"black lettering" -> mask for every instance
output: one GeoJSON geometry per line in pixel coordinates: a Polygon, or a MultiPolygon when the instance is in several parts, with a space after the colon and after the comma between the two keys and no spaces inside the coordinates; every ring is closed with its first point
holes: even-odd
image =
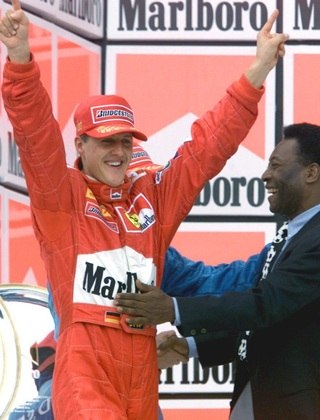
{"type": "Polygon", "coordinates": [[[127,272],[127,282],[126,280],[127,288],[127,293],[137,293],[137,289],[138,290],[136,286],[137,274],[135,273],[127,272]]]}
{"type": "Polygon", "coordinates": [[[217,7],[216,12],[216,24],[219,29],[223,31],[227,31],[228,29],[229,31],[232,26],[233,22],[233,11],[232,7],[229,3],[225,2],[221,2],[217,7]]]}
{"type": "Polygon", "coordinates": [[[247,193],[247,199],[250,205],[254,207],[257,207],[262,205],[265,199],[265,189],[263,181],[259,178],[253,178],[248,182],[247,193]]]}
{"type": "Polygon", "coordinates": [[[192,384],[203,384],[207,383],[209,376],[209,368],[202,368],[197,358],[194,358],[193,361],[193,366],[194,378],[192,382],[192,384]]]}
{"type": "Polygon", "coordinates": [[[95,269],[93,263],[86,262],[86,268],[83,281],[83,288],[86,292],[101,296],[105,298],[111,299],[115,298],[116,293],[126,292],[131,293],[137,293],[138,291],[137,286],[136,288],[137,273],[126,272],[127,277],[125,282],[120,281],[115,279],[111,276],[102,277],[106,268],[102,266],[97,266],[95,269]]]}
{"type": "Polygon", "coordinates": [[[238,178],[231,178],[233,194],[232,192],[232,199],[231,206],[240,206],[240,186],[244,186],[246,185],[246,181],[245,177],[242,177],[238,178]]]}
{"type": "Polygon", "coordinates": [[[226,206],[230,201],[231,193],[231,189],[230,184],[227,179],[228,178],[221,177],[216,180],[213,185],[213,198],[215,203],[219,206],[226,206]]]}
{"type": "Polygon", "coordinates": [[[97,267],[94,274],[94,265],[91,263],[86,262],[86,269],[83,281],[83,289],[88,292],[93,294],[100,295],[100,293],[102,281],[103,272],[105,271],[105,267],[97,266],[97,267]]]}
{"type": "Polygon", "coordinates": [[[168,29],[172,31],[173,30],[177,31],[178,30],[178,26],[177,24],[178,20],[177,18],[178,14],[177,11],[182,10],[183,10],[183,4],[181,1],[176,3],[171,2],[169,3],[170,13],[170,25],[168,29]]]}
{"type": "Polygon", "coordinates": [[[250,10],[249,19],[250,17],[250,24],[252,28],[258,31],[259,31],[267,20],[268,18],[268,10],[265,4],[261,2],[257,2],[252,5],[252,6],[250,10]],[[258,23],[258,21],[257,17],[258,13],[257,13],[259,10],[260,18],[258,23]]]}
{"type": "Polygon", "coordinates": [[[243,31],[244,29],[242,19],[242,13],[243,9],[244,11],[248,10],[249,6],[248,2],[246,1],[244,2],[234,2],[235,12],[235,20],[234,18],[235,24],[233,29],[236,31],[243,31]]]}
{"type": "Polygon", "coordinates": [[[137,0],[133,3],[129,0],[120,0],[120,20],[118,30],[122,31],[127,30],[147,30],[146,23],[146,4],[145,0],[137,0]],[[137,16],[138,22],[138,26],[134,27],[135,22],[137,16]]]}
{"type": "Polygon", "coordinates": [[[117,293],[119,293],[126,292],[127,288],[126,284],[122,282],[118,281],[117,284],[118,282],[118,288],[117,293]]]}
{"type": "Polygon", "coordinates": [[[60,0],[59,6],[59,10],[63,12],[65,12],[70,15],[76,16],[76,2],[72,0],[60,0]]]}
{"type": "Polygon", "coordinates": [[[182,372],[181,384],[189,384],[190,382],[188,378],[188,365],[186,362],[185,364],[181,364],[182,372]]]}
{"type": "Polygon", "coordinates": [[[208,30],[212,28],[213,24],[213,9],[210,3],[206,1],[200,0],[198,0],[198,17],[197,30],[208,30]],[[206,19],[204,19],[204,15],[206,15],[206,19]],[[204,23],[204,20],[206,20],[206,23],[204,23]]]}
{"type": "Polygon", "coordinates": [[[310,28],[314,30],[316,29],[320,29],[320,4],[319,0],[296,0],[295,7],[295,17],[294,21],[295,21],[293,29],[297,30],[301,29],[299,22],[299,16],[301,20],[302,29],[309,29],[311,25],[311,17],[313,13],[313,26],[310,28]]]}
{"type": "Polygon", "coordinates": [[[192,22],[192,0],[186,0],[186,23],[185,30],[190,31],[194,30],[193,29],[192,22]]]}
{"type": "MultiPolygon", "coordinates": [[[[94,24],[101,27],[102,21],[102,5],[101,0],[60,0],[59,6],[59,10],[68,14],[76,17],[91,24],[94,24]]],[[[55,2],[53,0],[52,4],[55,2]]]]}
{"type": "Polygon", "coordinates": [[[246,199],[248,204],[253,207],[258,207],[264,204],[265,198],[265,190],[263,182],[260,178],[256,177],[248,180],[244,177],[233,177],[229,180],[223,176],[214,180],[211,185],[209,181],[204,187],[195,201],[194,206],[201,206],[205,207],[210,205],[211,196],[214,204],[220,207],[224,207],[228,205],[232,207],[240,207],[244,204],[240,201],[244,199],[243,195],[241,196],[241,189],[245,188],[246,199]],[[212,195],[211,192],[211,187],[212,189],[212,195]]]}
{"type": "Polygon", "coordinates": [[[161,371],[160,382],[159,380],[160,385],[162,383],[169,385],[170,385],[174,384],[173,373],[173,368],[171,367],[161,371]],[[165,380],[163,382],[161,379],[162,373],[165,372],[166,376],[165,380]]]}
{"type": "Polygon", "coordinates": [[[159,384],[172,385],[176,384],[189,385],[201,385],[209,383],[212,381],[216,384],[221,385],[229,384],[230,385],[234,384],[235,376],[235,363],[233,362],[209,368],[202,368],[200,362],[196,358],[186,364],[181,364],[181,378],[178,371],[171,367],[163,370],[162,371],[159,378],[159,384]],[[189,375],[193,375],[193,381],[189,380],[189,375]]]}
{"type": "Polygon", "coordinates": [[[118,31],[145,31],[149,29],[153,31],[180,31],[179,22],[185,22],[184,30],[187,31],[210,31],[216,23],[217,29],[224,32],[229,30],[240,31],[244,30],[243,23],[244,13],[249,13],[248,19],[252,28],[259,31],[267,19],[268,11],[266,5],[262,2],[255,2],[250,5],[248,1],[236,1],[232,3],[227,1],[223,1],[219,3],[207,0],[189,0],[164,2],[158,1],[150,2],[148,9],[146,0],[119,0],[119,18],[118,31]],[[196,28],[193,24],[193,11],[196,6],[196,28]]]}
{"type": "Polygon", "coordinates": [[[154,223],[155,218],[154,214],[152,215],[151,216],[151,217],[147,215],[144,216],[144,222],[140,224],[140,229],[143,230],[147,229],[150,225],[154,223]]]}
{"type": "Polygon", "coordinates": [[[24,175],[22,169],[21,164],[18,147],[17,146],[13,139],[12,133],[8,131],[8,155],[9,153],[8,160],[8,173],[15,175],[19,177],[24,178],[24,175]]]}
{"type": "Polygon", "coordinates": [[[228,382],[229,382],[230,374],[230,365],[228,364],[224,364],[226,365],[214,366],[212,368],[212,376],[214,381],[218,384],[224,384],[228,382]]]}
{"type": "Polygon", "coordinates": [[[150,11],[154,14],[150,16],[149,21],[149,26],[151,30],[155,31],[159,30],[164,31],[166,30],[165,21],[165,11],[164,6],[162,3],[158,2],[153,2],[150,6],[150,11]]]}
{"type": "Polygon", "coordinates": [[[101,293],[100,291],[101,296],[110,299],[114,299],[115,295],[116,283],[116,281],[113,277],[109,276],[108,276],[103,279],[103,284],[104,282],[105,286],[101,287],[101,293]]]}

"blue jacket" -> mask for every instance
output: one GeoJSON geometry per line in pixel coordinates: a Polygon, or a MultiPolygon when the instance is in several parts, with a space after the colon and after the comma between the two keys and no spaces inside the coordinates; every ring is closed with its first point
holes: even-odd
{"type": "Polygon", "coordinates": [[[212,295],[220,295],[229,291],[242,291],[252,287],[257,281],[261,272],[270,244],[264,247],[260,254],[252,255],[246,262],[237,260],[227,264],[207,265],[200,261],[195,262],[183,256],[173,247],[170,246],[166,254],[164,271],[161,288],[163,291],[172,296],[192,296],[209,294],[212,295]]]}
{"type": "MultiPolygon", "coordinates": [[[[169,295],[178,297],[187,296],[196,296],[209,294],[218,296],[229,291],[242,291],[252,287],[258,281],[270,244],[268,244],[262,249],[261,253],[251,256],[247,261],[237,260],[230,263],[224,263],[212,266],[204,264],[202,261],[194,261],[183,256],[174,247],[169,247],[166,253],[164,271],[161,287],[161,289],[169,295]]],[[[59,326],[59,321],[53,308],[50,288],[48,285],[49,295],[49,308],[54,319],[55,323],[55,335],[58,336],[59,326]]]]}

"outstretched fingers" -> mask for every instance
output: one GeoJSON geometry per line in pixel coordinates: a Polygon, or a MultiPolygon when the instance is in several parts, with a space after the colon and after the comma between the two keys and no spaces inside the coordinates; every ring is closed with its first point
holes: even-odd
{"type": "Polygon", "coordinates": [[[12,4],[13,10],[20,10],[21,8],[21,4],[19,0],[12,0],[12,4]]]}
{"type": "Polygon", "coordinates": [[[270,35],[271,31],[273,26],[276,21],[279,14],[279,10],[277,9],[275,10],[274,10],[264,25],[261,30],[260,33],[264,35],[270,35]]]}

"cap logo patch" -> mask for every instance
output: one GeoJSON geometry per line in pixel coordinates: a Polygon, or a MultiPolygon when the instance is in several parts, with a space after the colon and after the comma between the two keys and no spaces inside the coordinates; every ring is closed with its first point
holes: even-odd
{"type": "Polygon", "coordinates": [[[97,133],[104,134],[108,134],[114,132],[119,132],[119,131],[124,129],[124,127],[122,126],[98,126],[100,127],[96,127],[95,130],[97,133]]]}
{"type": "Polygon", "coordinates": [[[150,159],[150,158],[148,154],[145,150],[141,150],[137,151],[133,151],[132,154],[132,159],[137,159],[145,157],[150,159]]]}
{"type": "Polygon", "coordinates": [[[134,124],[134,118],[133,114],[129,108],[119,106],[115,107],[114,105],[107,105],[103,106],[99,106],[91,107],[91,111],[92,119],[93,124],[100,124],[104,122],[109,123],[107,122],[114,121],[118,121],[126,123],[132,125],[134,124]]]}

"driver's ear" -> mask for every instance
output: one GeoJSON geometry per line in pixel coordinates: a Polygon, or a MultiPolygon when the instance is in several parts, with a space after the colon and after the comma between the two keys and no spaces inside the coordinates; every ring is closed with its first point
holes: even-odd
{"type": "Polygon", "coordinates": [[[81,137],[77,136],[76,138],[75,136],[74,142],[76,150],[78,154],[81,154],[82,148],[83,150],[83,145],[85,142],[81,137]]]}

